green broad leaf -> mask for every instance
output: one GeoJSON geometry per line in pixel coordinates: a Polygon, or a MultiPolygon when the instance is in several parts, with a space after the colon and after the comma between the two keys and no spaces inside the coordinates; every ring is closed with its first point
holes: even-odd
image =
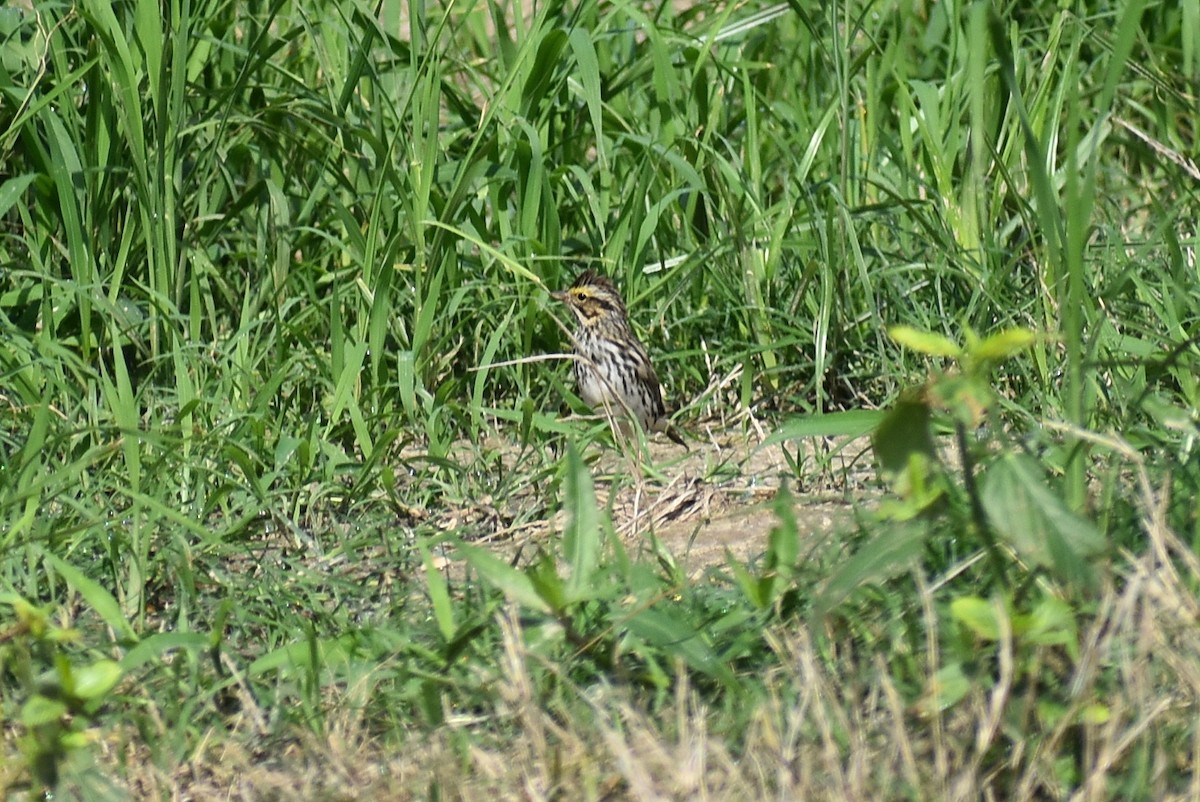
{"type": "Polygon", "coordinates": [[[527,113],[538,105],[546,93],[558,71],[562,54],[569,41],[568,35],[561,29],[556,28],[547,32],[539,45],[535,61],[522,91],[521,108],[527,113]]]}
{"type": "Polygon", "coordinates": [[[971,682],[964,673],[960,662],[942,666],[930,680],[923,697],[919,704],[920,710],[927,716],[933,716],[959,704],[971,690],[971,682]]]}
{"type": "Polygon", "coordinates": [[[314,650],[314,641],[306,637],[277,648],[253,661],[247,669],[247,676],[258,677],[270,671],[284,671],[295,669],[308,672],[318,670],[324,666],[345,664],[358,640],[357,633],[349,633],[337,638],[316,640],[314,650]]]}
{"type": "Polygon", "coordinates": [[[577,66],[576,74],[578,78],[582,96],[588,110],[594,133],[597,160],[602,167],[607,166],[608,161],[606,148],[610,138],[605,134],[603,119],[603,101],[602,78],[597,54],[593,43],[592,32],[583,28],[577,27],[572,29],[569,40],[577,66]]]}
{"type": "Polygon", "coordinates": [[[538,221],[545,217],[541,201],[545,199],[540,188],[545,185],[546,167],[546,154],[540,132],[526,120],[518,118],[515,123],[524,135],[515,145],[516,157],[521,166],[517,171],[521,175],[522,184],[528,188],[523,192],[521,206],[517,216],[517,230],[525,232],[538,230],[538,221]]]}
{"type": "Polygon", "coordinates": [[[1023,558],[1039,566],[1050,569],[1064,579],[1090,586],[1094,578],[1088,560],[1104,552],[1107,545],[1103,536],[1092,523],[1070,510],[1059,496],[1046,486],[1040,467],[1032,458],[1022,454],[1009,453],[1002,456],[986,470],[981,479],[981,502],[992,526],[1023,558]]]}
{"type": "Polygon", "coordinates": [[[226,598],[219,602],[211,619],[211,626],[207,641],[207,645],[210,650],[218,650],[225,639],[225,631],[228,620],[233,610],[234,604],[232,599],[226,598]]]}
{"type": "Polygon", "coordinates": [[[116,633],[119,638],[125,641],[137,642],[138,638],[123,614],[120,606],[113,595],[101,585],[85,575],[81,571],[50,552],[42,550],[41,557],[56,570],[70,586],[82,596],[84,600],[116,633]]]}
{"type": "Polygon", "coordinates": [[[813,608],[816,618],[822,618],[848,598],[853,592],[862,586],[881,582],[907,570],[915,559],[920,556],[929,529],[919,524],[906,524],[897,526],[877,535],[846,561],[830,576],[815,598],[813,608]]]}
{"type": "Polygon", "coordinates": [[[945,487],[927,457],[915,452],[909,455],[909,462],[906,471],[890,477],[893,491],[900,497],[895,499],[885,499],[879,504],[878,513],[882,518],[900,522],[913,520],[927,511],[945,495],[945,487]]]}
{"type": "Polygon", "coordinates": [[[58,723],[67,712],[68,708],[64,702],[48,698],[42,695],[38,694],[30,698],[22,707],[20,717],[21,723],[27,728],[31,729],[58,723]]]}
{"type": "Polygon", "coordinates": [[[523,403],[521,409],[507,409],[496,407],[485,407],[481,410],[488,416],[501,420],[516,423],[524,429],[531,429],[537,431],[558,434],[565,434],[576,430],[576,424],[564,422],[563,418],[557,414],[548,414],[541,412],[527,404],[523,403]]]}
{"type": "Polygon", "coordinates": [[[1068,708],[1060,702],[1050,699],[1041,699],[1035,703],[1036,714],[1043,729],[1050,730],[1058,726],[1067,712],[1068,708]]]}
{"type": "Polygon", "coordinates": [[[199,652],[210,647],[210,636],[197,632],[165,632],[151,635],[142,640],[123,655],[118,667],[124,672],[129,672],[172,651],[181,649],[199,652]]]}
{"type": "Polygon", "coordinates": [[[0,217],[4,216],[16,201],[36,178],[35,174],[31,173],[13,177],[0,184],[0,217]]]}
{"type": "Polygon", "coordinates": [[[896,476],[910,467],[910,455],[916,453],[922,455],[931,463],[936,462],[936,451],[930,426],[932,413],[928,405],[922,399],[900,398],[879,424],[872,436],[872,445],[877,459],[885,477],[896,476]]]}
{"type": "Polygon", "coordinates": [[[435,619],[442,637],[447,641],[453,641],[457,628],[447,583],[444,575],[434,561],[426,541],[418,541],[418,549],[424,568],[428,592],[435,619]]]}
{"type": "Polygon", "coordinates": [[[457,551],[463,558],[480,576],[484,581],[501,591],[509,599],[527,608],[549,614],[554,610],[539,593],[530,577],[501,560],[487,550],[465,544],[458,544],[457,551]]]}
{"type": "Polygon", "coordinates": [[[1018,328],[1012,328],[990,335],[970,349],[970,355],[976,359],[997,362],[1002,361],[1032,346],[1036,340],[1036,334],[1028,329],[1018,328]]]}
{"type": "Polygon", "coordinates": [[[736,687],[737,681],[726,661],[720,658],[705,638],[704,634],[695,628],[681,613],[677,608],[661,605],[640,611],[624,622],[629,632],[646,645],[679,659],[694,670],[719,680],[729,688],[736,687]]]}
{"type": "Polygon", "coordinates": [[[536,593],[552,610],[564,610],[568,605],[568,601],[565,582],[559,573],[556,559],[550,553],[543,553],[540,559],[533,563],[523,574],[529,578],[536,593]]]}
{"type": "Polygon", "coordinates": [[[85,748],[92,745],[94,741],[93,737],[86,731],[80,731],[76,732],[69,732],[63,733],[60,737],[60,743],[64,750],[73,750],[85,748]]]}
{"type": "Polygon", "coordinates": [[[13,607],[16,612],[23,615],[27,609],[36,609],[18,594],[8,591],[0,591],[0,604],[13,607]]]}
{"type": "Polygon", "coordinates": [[[367,343],[362,341],[346,341],[343,348],[345,360],[341,373],[337,377],[337,382],[333,395],[329,415],[330,421],[327,432],[340,422],[343,413],[348,405],[358,405],[355,395],[360,384],[367,350],[367,343]]]}
{"type": "Polygon", "coordinates": [[[888,328],[888,334],[893,340],[904,348],[932,356],[959,358],[962,354],[962,348],[945,336],[931,332],[919,330],[908,326],[899,325],[888,328]]]}
{"type": "Polygon", "coordinates": [[[285,469],[298,448],[305,444],[305,439],[294,437],[284,435],[279,438],[276,444],[273,455],[273,465],[277,471],[285,469]]]}
{"type": "MultiPolygon", "coordinates": [[[[488,367],[492,362],[506,335],[510,335],[509,325],[516,307],[513,302],[488,338],[474,377],[470,410],[476,429],[483,429],[484,395],[491,377],[488,367]]],[[[527,442],[529,426],[526,416],[532,414],[532,401],[526,396],[521,411],[522,416],[521,427],[522,442],[527,442]]]]}
{"type": "Polygon", "coordinates": [[[9,592],[0,594],[0,604],[11,606],[14,614],[23,627],[27,629],[30,635],[39,639],[45,636],[47,632],[53,628],[48,610],[31,604],[18,594],[9,592]]]}
{"type": "Polygon", "coordinates": [[[1059,598],[1048,596],[1043,599],[1025,619],[1023,625],[1022,639],[1029,643],[1042,646],[1063,646],[1073,659],[1079,657],[1078,628],[1075,612],[1068,603],[1059,598]]]}
{"type": "Polygon", "coordinates": [[[257,498],[264,500],[266,493],[261,481],[262,466],[240,445],[235,443],[228,443],[222,449],[221,457],[226,461],[239,469],[245,482],[247,482],[257,498]]]}
{"type": "Polygon", "coordinates": [[[569,444],[566,457],[565,498],[568,520],[562,539],[563,554],[570,567],[570,573],[565,590],[565,602],[571,603],[591,598],[596,584],[596,573],[601,543],[601,519],[597,506],[590,472],[573,444],[569,444]]]}
{"type": "Polygon", "coordinates": [[[421,411],[417,397],[418,388],[414,352],[410,350],[404,350],[397,353],[397,382],[399,393],[405,412],[416,421],[421,415],[421,411]]]}
{"type": "Polygon", "coordinates": [[[432,726],[438,726],[445,722],[445,706],[443,702],[443,688],[442,683],[427,679],[418,681],[416,697],[417,705],[428,723],[432,726]]]}
{"type": "Polygon", "coordinates": [[[813,437],[847,437],[854,438],[864,436],[875,430],[885,418],[885,412],[880,410],[853,410],[849,411],[791,418],[762,442],[761,448],[792,440],[813,437]]]}
{"type": "MultiPolygon", "coordinates": [[[[680,189],[663,195],[650,205],[641,221],[633,253],[641,255],[659,228],[659,221],[664,215],[673,215],[678,199],[686,196],[686,190],[680,189]]],[[[759,355],[767,366],[771,364],[770,359],[766,356],[771,352],[763,350],[759,355]]],[[[769,366],[766,372],[767,377],[772,375],[769,366]]]]}
{"type": "Polygon", "coordinates": [[[92,664],[72,671],[73,683],[72,695],[76,698],[83,701],[90,701],[101,698],[109,692],[121,678],[123,674],[121,667],[116,661],[108,660],[100,660],[92,664]]]}
{"type": "Polygon", "coordinates": [[[134,4],[136,38],[138,45],[137,49],[145,58],[145,73],[150,85],[150,97],[155,100],[161,96],[163,75],[161,67],[169,40],[164,31],[162,6],[154,0],[140,0],[134,4]]]}
{"type": "Polygon", "coordinates": [[[1197,430],[1197,419],[1190,409],[1186,409],[1167,397],[1157,393],[1147,393],[1141,405],[1141,409],[1152,418],[1158,426],[1165,429],[1190,433],[1197,430]]]}
{"type": "Polygon", "coordinates": [[[999,641],[1001,629],[996,606],[987,600],[973,596],[954,599],[949,606],[952,618],[964,626],[982,640],[990,642],[999,641]]]}
{"type": "Polygon", "coordinates": [[[794,499],[785,482],[776,494],[773,505],[777,520],[776,525],[771,528],[768,538],[768,548],[765,560],[765,567],[778,576],[785,578],[790,577],[799,559],[799,532],[795,512],[794,499]]]}
{"type": "Polygon", "coordinates": [[[760,577],[749,571],[745,565],[727,548],[725,552],[726,562],[733,574],[735,582],[742,591],[747,600],[758,609],[765,609],[771,602],[771,581],[760,577]]]}
{"type": "Polygon", "coordinates": [[[952,663],[941,668],[931,679],[919,706],[925,715],[932,716],[947,710],[963,699],[970,691],[971,683],[959,663],[952,663]]]}
{"type": "Polygon", "coordinates": [[[984,420],[987,410],[994,401],[994,393],[991,386],[980,373],[968,372],[941,376],[929,390],[933,406],[942,405],[952,414],[955,419],[970,430],[974,429],[984,420]]]}
{"type": "Polygon", "coordinates": [[[536,407],[532,398],[526,396],[521,404],[519,431],[519,442],[523,445],[529,445],[532,431],[532,426],[536,407]]]}

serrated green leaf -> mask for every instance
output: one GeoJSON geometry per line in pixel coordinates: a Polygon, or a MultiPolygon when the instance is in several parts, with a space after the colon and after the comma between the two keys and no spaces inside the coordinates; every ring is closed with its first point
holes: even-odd
{"type": "Polygon", "coordinates": [[[1040,566],[1053,569],[1061,578],[1086,585],[1092,584],[1093,575],[1087,559],[1102,553],[1106,547],[1104,538],[1092,523],[1071,511],[1059,497],[1046,486],[1040,467],[1032,458],[1022,454],[1009,453],[1002,456],[986,470],[981,479],[981,500],[991,525],[1023,558],[1040,566]]]}

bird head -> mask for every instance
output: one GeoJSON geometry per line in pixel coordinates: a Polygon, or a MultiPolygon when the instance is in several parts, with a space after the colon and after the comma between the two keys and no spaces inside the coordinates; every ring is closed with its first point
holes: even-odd
{"type": "Polygon", "coordinates": [[[551,297],[565,304],[572,309],[582,325],[590,325],[602,320],[611,319],[624,320],[627,314],[623,299],[610,279],[591,270],[587,270],[578,276],[574,282],[565,290],[552,292],[551,297]]]}

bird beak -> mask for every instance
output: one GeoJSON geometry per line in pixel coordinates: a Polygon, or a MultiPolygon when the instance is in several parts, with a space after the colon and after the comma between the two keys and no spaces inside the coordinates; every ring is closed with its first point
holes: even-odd
{"type": "Polygon", "coordinates": [[[550,295],[552,299],[565,303],[567,300],[568,294],[564,291],[551,291],[550,295]]]}

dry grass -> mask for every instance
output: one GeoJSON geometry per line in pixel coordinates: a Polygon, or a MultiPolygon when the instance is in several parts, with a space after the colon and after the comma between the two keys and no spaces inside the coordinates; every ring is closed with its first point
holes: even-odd
{"type": "MultiPolygon", "coordinates": [[[[1080,802],[1112,799],[1107,780],[1142,750],[1153,757],[1147,779],[1159,800],[1200,799],[1196,726],[1200,688],[1200,637],[1194,593],[1200,574],[1185,547],[1151,515],[1144,523],[1155,548],[1128,563],[1117,584],[1107,588],[1083,638],[1083,651],[1069,680],[1073,707],[1035,739],[1011,739],[1018,723],[1033,733],[1042,689],[1035,683],[1013,681],[1017,646],[1008,628],[1000,638],[995,681],[944,712],[905,703],[880,653],[821,654],[806,626],[776,626],[766,636],[783,669],[766,678],[766,690],[738,744],[712,729],[713,718],[681,669],[672,707],[655,715],[639,708],[619,685],[574,688],[574,714],[540,701],[530,674],[549,669],[528,648],[515,609],[499,616],[506,649],[495,706],[487,717],[460,717],[430,735],[417,732],[380,741],[354,712],[365,707],[352,688],[327,701],[333,713],[325,736],[260,743],[246,720],[208,738],[194,758],[166,772],[144,762],[145,748],[105,759],[129,765],[128,789],[135,798],[209,800],[479,800],[668,800],[789,799],[852,801],[886,799],[1005,800],[1072,799],[1080,802]],[[1082,782],[1071,795],[1060,779],[1063,759],[1071,759],[1082,782]],[[1102,703],[1108,716],[1085,716],[1102,703]],[[1191,748],[1180,753],[1171,747],[1182,742],[1191,748]]],[[[939,662],[934,650],[926,666],[930,684],[939,662]]],[[[1062,666],[1047,664],[1045,676],[1052,683],[1062,666]]]]}
{"type": "MultiPolygon", "coordinates": [[[[839,642],[836,632],[812,632],[802,620],[776,624],[764,634],[775,664],[743,729],[732,739],[679,668],[672,704],[650,713],[619,683],[580,688],[529,649],[516,608],[497,616],[504,647],[494,705],[486,711],[447,716],[447,724],[431,733],[414,729],[381,737],[367,715],[371,683],[326,687],[324,733],[298,732],[273,738],[249,695],[224,730],[209,732],[189,758],[175,766],[155,766],[150,748],[129,731],[101,741],[97,767],[104,778],[123,777],[115,797],[204,801],[224,800],[686,800],[771,799],[838,800],[916,799],[973,800],[1110,800],[1113,773],[1128,777],[1130,760],[1147,760],[1146,779],[1158,800],[1200,799],[1200,731],[1196,726],[1200,692],[1200,608],[1193,589],[1200,586],[1200,561],[1165,523],[1166,499],[1154,491],[1135,454],[1131,456],[1148,547],[1141,555],[1124,554],[1080,636],[1081,652],[1074,662],[1055,648],[1024,653],[1004,615],[989,687],[979,683],[963,701],[939,711],[930,694],[941,660],[934,584],[917,577],[929,647],[923,661],[925,695],[917,703],[906,703],[885,647],[839,642]],[[549,673],[568,689],[569,709],[541,698],[534,676],[549,673]],[[1044,698],[1071,699],[1068,708],[1042,728],[1044,698]],[[1040,674],[1047,683],[1067,684],[1066,691],[1029,679],[1040,674]],[[1077,781],[1064,783],[1064,759],[1077,781]]],[[[761,544],[760,528],[733,525],[750,542],[761,544]]],[[[694,519],[679,530],[695,529],[700,504],[682,504],[694,519]]],[[[684,484],[676,495],[699,499],[702,490],[684,484]]],[[[737,508],[725,502],[721,510],[738,521],[737,508]]],[[[20,778],[0,774],[10,790],[20,778]]],[[[666,487],[655,498],[672,498],[666,487]]]]}
{"type": "MultiPolygon", "coordinates": [[[[224,730],[209,732],[189,758],[174,766],[155,766],[151,749],[130,730],[101,740],[95,767],[108,784],[122,778],[112,798],[215,800],[693,800],[772,799],[837,800],[919,799],[972,800],[1113,799],[1110,783],[1118,773],[1127,782],[1130,761],[1145,761],[1146,782],[1160,800],[1200,799],[1200,731],[1196,726],[1200,696],[1200,609],[1193,590],[1200,585],[1200,561],[1165,523],[1166,498],[1154,491],[1135,453],[1105,441],[1130,459],[1148,547],[1141,555],[1123,554],[1080,635],[1077,660],[1049,647],[1029,656],[1003,615],[990,684],[978,683],[961,702],[939,711],[932,692],[941,662],[934,582],[916,576],[928,646],[921,662],[926,693],[915,704],[898,684],[886,646],[840,641],[836,631],[814,632],[800,619],[777,623],[763,635],[775,658],[745,726],[732,738],[681,667],[676,673],[673,702],[651,713],[621,683],[576,687],[562,672],[529,649],[518,610],[508,608],[496,618],[505,646],[493,706],[467,714],[447,713],[447,723],[431,733],[416,729],[382,736],[368,716],[371,682],[325,687],[325,730],[274,737],[248,694],[224,730]],[[546,702],[534,677],[550,673],[564,688],[568,702],[546,702]],[[1039,706],[1048,698],[1071,701],[1051,719],[1039,706]]],[[[688,508],[680,532],[714,525],[700,503],[671,503],[670,487],[657,491],[664,509],[688,508]]],[[[735,525],[745,540],[761,544],[761,528],[735,525]]],[[[685,483],[675,494],[693,500],[710,492],[685,483]]],[[[722,513],[739,521],[729,484],[722,513]]],[[[0,774],[11,795],[21,778],[0,774]]]]}

